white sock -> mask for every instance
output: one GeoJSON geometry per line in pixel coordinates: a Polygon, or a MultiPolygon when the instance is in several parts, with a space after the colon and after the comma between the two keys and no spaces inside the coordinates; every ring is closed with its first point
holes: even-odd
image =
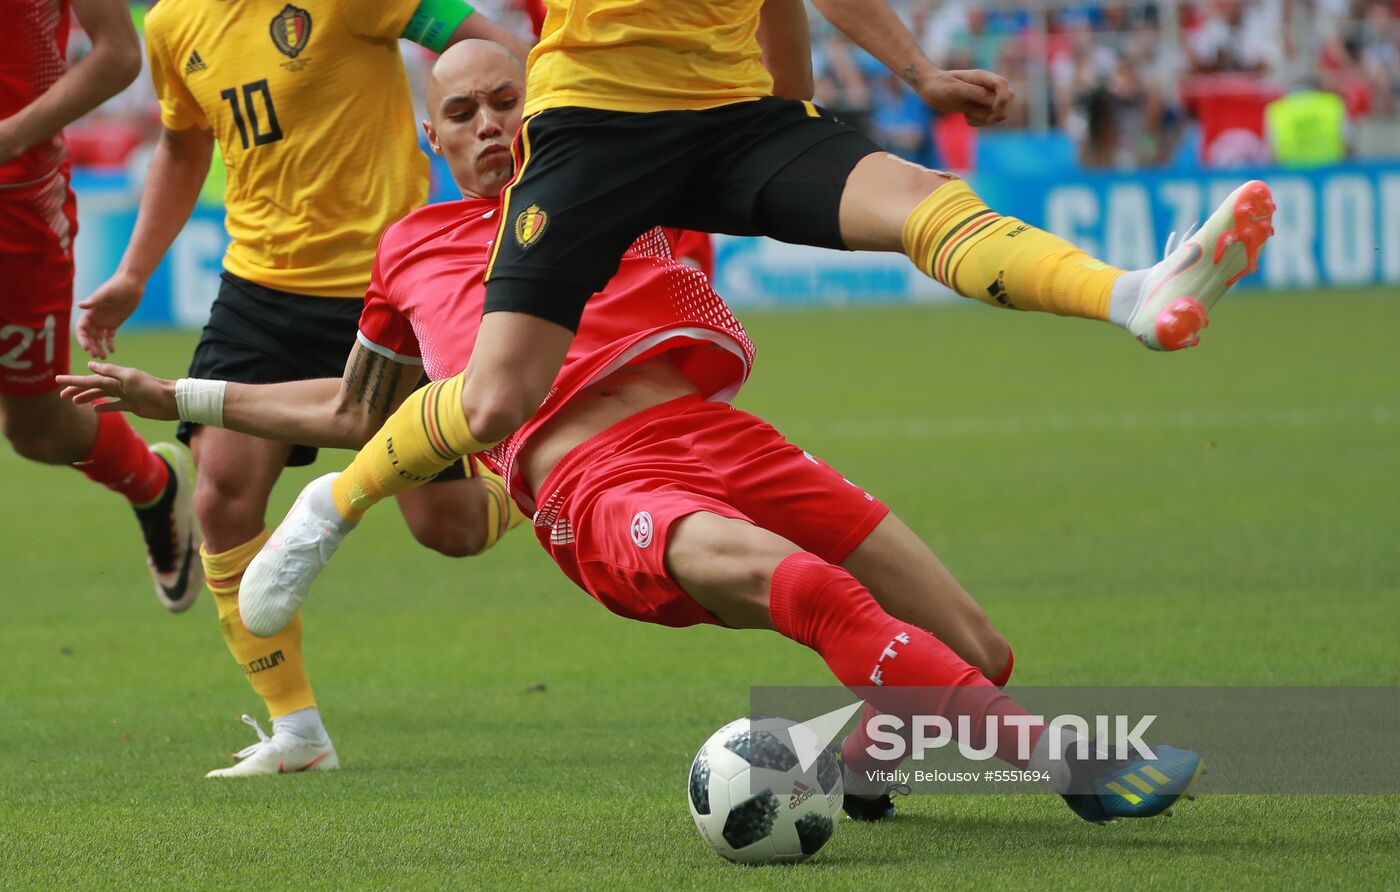
{"type": "Polygon", "coordinates": [[[1116,280],[1111,290],[1109,313],[1109,321],[1121,327],[1126,328],[1131,317],[1143,300],[1142,287],[1150,269],[1129,271],[1116,280]]]}
{"type": "Polygon", "coordinates": [[[1065,728],[1057,735],[1060,752],[1052,756],[1050,751],[1051,735],[1049,729],[1041,735],[1031,756],[1029,767],[1034,771],[1048,772],[1051,778],[1049,785],[1053,791],[1063,794],[1071,788],[1073,779],[1070,766],[1064,755],[1083,741],[1087,751],[1095,745],[1071,729],[1065,728]]]}
{"type": "Polygon", "coordinates": [[[285,732],[304,740],[312,742],[319,742],[329,738],[317,708],[313,706],[272,719],[274,735],[285,732]]]}

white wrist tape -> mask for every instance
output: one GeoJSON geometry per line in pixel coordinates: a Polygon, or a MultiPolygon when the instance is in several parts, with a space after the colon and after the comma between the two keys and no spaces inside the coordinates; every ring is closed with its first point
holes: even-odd
{"type": "Polygon", "coordinates": [[[181,378],[176,381],[175,394],[178,414],[181,420],[192,423],[223,428],[223,409],[227,382],[204,379],[181,378]]]}

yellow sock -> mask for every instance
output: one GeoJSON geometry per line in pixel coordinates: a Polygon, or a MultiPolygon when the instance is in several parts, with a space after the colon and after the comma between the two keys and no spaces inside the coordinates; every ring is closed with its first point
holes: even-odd
{"type": "Polygon", "coordinates": [[[959,294],[997,306],[1107,320],[1112,285],[1123,272],[1095,259],[1063,239],[1011,217],[1002,216],[989,209],[962,180],[953,180],[934,191],[911,213],[903,228],[904,252],[926,273],[959,294]]]}
{"type": "Polygon", "coordinates": [[[238,610],[238,593],[243,573],[270,534],[265,528],[256,538],[233,549],[217,554],[210,554],[202,547],[200,552],[207,584],[215,598],[220,629],[229,650],[248,678],[253,689],[266,703],[270,717],[275,718],[316,705],[303,662],[301,621],[298,614],[281,632],[270,638],[259,638],[251,634],[242,623],[238,610]]]}
{"type": "Polygon", "coordinates": [[[434,382],[412,393],[356,456],[350,465],[333,483],[332,496],[337,510],[345,520],[357,522],[369,508],[381,500],[424,484],[463,456],[487,449],[496,444],[480,442],[472,435],[460,405],[465,372],[448,379],[434,382]]]}
{"type": "Polygon", "coordinates": [[[486,537],[481,550],[486,551],[504,536],[506,532],[523,522],[527,517],[510,495],[508,486],[503,478],[478,463],[472,462],[473,476],[481,481],[487,492],[487,522],[486,537]]]}

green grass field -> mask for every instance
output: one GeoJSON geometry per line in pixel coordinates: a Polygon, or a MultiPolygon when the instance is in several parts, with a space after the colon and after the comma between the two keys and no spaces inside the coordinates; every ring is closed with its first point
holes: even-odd
{"type": "MultiPolygon", "coordinates": [[[[392,507],[371,516],[327,572],[305,615],[307,657],[322,709],[345,765],[342,772],[214,783],[201,776],[253,739],[235,716],[262,708],[222,646],[208,593],[188,615],[168,617],[150,593],[135,526],[121,502],[71,472],[28,464],[1,452],[0,583],[5,614],[0,624],[0,886],[8,888],[835,888],[1374,887],[1398,883],[1397,797],[1213,796],[1179,809],[1176,818],[1099,828],[1079,822],[1053,797],[913,797],[886,826],[843,824],[820,856],[798,868],[734,868],[707,851],[693,828],[682,791],[692,753],[715,728],[747,710],[749,684],[827,683],[816,656],[769,633],[662,629],[618,620],[568,584],[528,535],[515,534],[483,559],[451,561],[415,547],[392,507]]],[[[1221,308],[1201,350],[1157,356],[1104,327],[969,307],[747,315],[760,354],[754,380],[740,401],[880,495],[919,532],[981,601],[1015,648],[1019,684],[1400,684],[1400,389],[1400,302],[1392,292],[1243,295],[1221,308]]],[[[116,358],[172,377],[184,370],[193,334],[123,334],[116,358]]],[[[303,483],[349,457],[325,454],[318,468],[288,471],[273,500],[277,518],[303,483]]],[[[151,436],[169,436],[170,425],[141,425],[151,436]]]]}

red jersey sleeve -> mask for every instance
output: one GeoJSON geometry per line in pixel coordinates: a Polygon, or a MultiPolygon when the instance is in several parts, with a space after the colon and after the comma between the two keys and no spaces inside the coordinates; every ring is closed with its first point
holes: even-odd
{"type": "Polygon", "coordinates": [[[531,22],[532,30],[537,39],[541,37],[544,23],[547,13],[543,0],[520,0],[520,5],[528,16],[531,22]]]}
{"type": "Polygon", "coordinates": [[[670,230],[674,238],[673,252],[676,259],[685,264],[699,269],[709,278],[713,279],[714,269],[714,251],[710,234],[686,230],[670,230]]]}
{"type": "Polygon", "coordinates": [[[360,319],[357,340],[364,347],[396,362],[407,365],[422,365],[420,345],[409,321],[393,303],[385,286],[382,268],[384,250],[382,245],[376,259],[370,285],[367,291],[360,319]]]}

